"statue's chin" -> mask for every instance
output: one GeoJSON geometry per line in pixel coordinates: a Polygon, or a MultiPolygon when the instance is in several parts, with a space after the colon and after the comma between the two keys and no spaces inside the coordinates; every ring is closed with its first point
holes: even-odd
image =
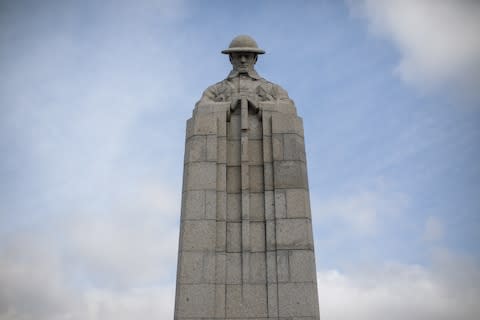
{"type": "Polygon", "coordinates": [[[245,74],[248,73],[248,68],[239,68],[238,67],[237,72],[241,74],[245,74]]]}

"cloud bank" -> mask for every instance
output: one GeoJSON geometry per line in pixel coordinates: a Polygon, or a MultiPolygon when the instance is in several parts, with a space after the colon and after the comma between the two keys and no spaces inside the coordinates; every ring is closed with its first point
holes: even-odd
{"type": "Polygon", "coordinates": [[[174,284],[178,237],[177,213],[180,200],[178,196],[167,190],[156,190],[135,203],[128,199],[130,208],[125,208],[121,202],[118,207],[107,208],[107,212],[116,212],[115,219],[101,212],[72,212],[67,221],[50,221],[51,226],[3,237],[0,249],[0,320],[69,319],[167,319],[172,317],[174,301],[174,284]]]}
{"type": "Polygon", "coordinates": [[[460,93],[479,99],[478,88],[480,84],[480,31],[480,3],[476,1],[463,1],[447,0],[443,1],[423,0],[366,0],[361,2],[349,1],[351,12],[355,15],[367,18],[371,32],[390,40],[400,52],[400,60],[394,72],[404,81],[421,89],[448,88],[461,91],[460,93]]]}
{"type": "Polygon", "coordinates": [[[354,319],[361,320],[390,319],[394,320],[407,319],[426,320],[451,319],[472,320],[477,319],[480,314],[480,307],[477,302],[480,297],[480,289],[478,285],[480,279],[478,269],[472,268],[467,261],[458,261],[459,257],[449,257],[457,261],[448,261],[455,264],[456,270],[442,271],[443,264],[438,264],[431,269],[416,265],[394,264],[386,264],[376,269],[360,269],[355,272],[343,272],[336,270],[322,270],[317,273],[318,281],[321,319],[326,320],[341,320],[354,319]],[[451,280],[458,272],[464,272],[464,278],[452,284],[451,280]]]}
{"type": "MultiPolygon", "coordinates": [[[[0,320],[57,320],[61,319],[84,320],[171,319],[173,315],[174,287],[170,280],[166,283],[161,282],[171,278],[171,274],[167,276],[160,270],[174,269],[170,256],[175,253],[160,249],[155,259],[151,257],[148,250],[134,251],[131,245],[123,251],[97,243],[103,250],[99,261],[92,263],[98,256],[98,250],[88,244],[95,240],[83,239],[86,244],[79,255],[76,246],[78,240],[75,235],[64,238],[65,243],[60,245],[46,234],[18,236],[3,247],[0,257],[0,320]],[[95,274],[110,274],[108,283],[104,283],[105,276],[95,278],[95,274]],[[70,253],[76,256],[75,267],[69,257],[70,253]],[[119,262],[124,266],[122,270],[117,269],[119,262]],[[152,271],[152,266],[160,271],[152,271]]],[[[428,267],[407,264],[389,263],[373,267],[359,265],[353,270],[319,270],[318,281],[321,316],[324,320],[338,320],[357,319],[361,320],[404,319],[432,320],[445,319],[473,320],[478,318],[480,307],[477,302],[480,297],[480,274],[478,265],[464,257],[453,255],[444,249],[433,253],[432,266],[428,267]]],[[[150,233],[132,232],[130,227],[127,235],[117,223],[114,227],[119,235],[111,237],[112,241],[139,238],[152,244],[163,242],[170,243],[176,250],[176,237],[150,233]]],[[[109,237],[112,233],[103,229],[95,233],[99,237],[109,237]]]]}

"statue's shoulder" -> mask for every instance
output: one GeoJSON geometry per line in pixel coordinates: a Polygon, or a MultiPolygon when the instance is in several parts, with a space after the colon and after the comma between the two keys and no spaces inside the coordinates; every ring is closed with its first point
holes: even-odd
{"type": "Polygon", "coordinates": [[[209,86],[205,91],[205,92],[209,92],[217,94],[221,93],[231,88],[231,86],[227,78],[216,83],[209,86]]]}
{"type": "Polygon", "coordinates": [[[209,86],[208,86],[206,90],[209,90],[216,89],[224,85],[225,80],[221,80],[221,81],[215,83],[209,86]]]}
{"type": "Polygon", "coordinates": [[[197,105],[205,103],[218,102],[223,102],[228,101],[231,95],[231,85],[227,79],[223,80],[211,85],[206,89],[205,89],[199,102],[197,102],[197,105]]]}
{"type": "Polygon", "coordinates": [[[263,78],[262,78],[258,80],[261,81],[261,87],[275,97],[281,99],[289,99],[287,91],[279,85],[263,78]]]}

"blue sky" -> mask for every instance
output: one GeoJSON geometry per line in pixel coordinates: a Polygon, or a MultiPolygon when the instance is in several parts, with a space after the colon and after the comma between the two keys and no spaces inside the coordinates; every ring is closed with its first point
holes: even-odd
{"type": "Polygon", "coordinates": [[[0,154],[0,319],[169,319],[173,310],[185,123],[205,88],[227,76],[231,66],[221,52],[237,34],[251,34],[268,53],[260,57],[256,69],[262,76],[286,88],[304,122],[316,250],[321,319],[477,319],[479,314],[480,282],[480,91],[480,4],[474,1],[382,1],[378,0],[340,1],[193,1],[148,0],[142,1],[0,1],[0,154]]]}

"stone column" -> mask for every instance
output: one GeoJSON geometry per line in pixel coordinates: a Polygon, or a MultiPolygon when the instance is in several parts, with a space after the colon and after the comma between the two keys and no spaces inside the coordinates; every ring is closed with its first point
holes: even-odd
{"type": "Polygon", "coordinates": [[[297,116],[295,107],[290,103],[259,103],[260,113],[246,102],[230,111],[230,103],[214,103],[197,105],[187,127],[180,236],[175,309],[175,319],[319,319],[315,263],[302,120],[297,116]]]}

